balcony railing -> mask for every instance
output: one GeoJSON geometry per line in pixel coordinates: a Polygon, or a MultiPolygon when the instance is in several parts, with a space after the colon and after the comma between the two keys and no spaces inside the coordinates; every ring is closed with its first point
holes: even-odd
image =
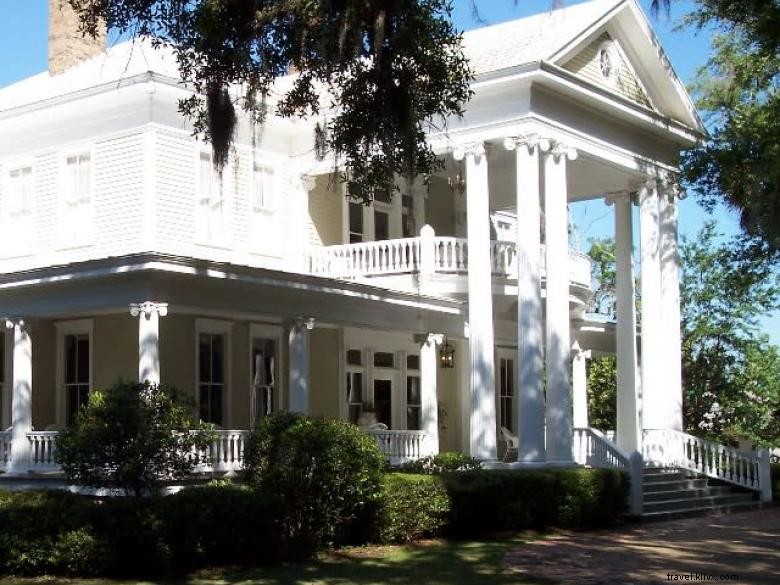
{"type": "MultiPolygon", "coordinates": [[[[312,274],[334,278],[344,279],[420,273],[437,274],[465,274],[468,270],[468,243],[465,238],[430,236],[320,247],[309,254],[309,266],[312,274]]],[[[517,252],[515,243],[507,241],[491,241],[491,267],[494,277],[513,279],[517,278],[517,252]]],[[[591,261],[588,256],[572,249],[569,253],[570,282],[590,289],[591,283],[591,261]]],[[[540,249],[541,269],[544,274],[546,262],[544,244],[540,249]]]]}

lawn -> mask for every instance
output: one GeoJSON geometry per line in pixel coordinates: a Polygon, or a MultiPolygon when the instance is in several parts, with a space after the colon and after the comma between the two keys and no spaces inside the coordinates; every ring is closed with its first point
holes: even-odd
{"type": "Polygon", "coordinates": [[[522,542],[519,537],[498,540],[475,542],[448,542],[436,541],[400,547],[353,548],[323,555],[318,560],[307,563],[284,565],[254,569],[236,569],[203,571],[182,579],[141,582],[137,581],[84,580],[53,578],[17,579],[0,579],[0,585],[45,585],[50,583],[60,585],[142,585],[146,584],[175,585],[369,585],[377,584],[408,585],[500,585],[517,584],[540,585],[549,581],[527,579],[501,569],[501,559],[506,551],[522,542]]]}

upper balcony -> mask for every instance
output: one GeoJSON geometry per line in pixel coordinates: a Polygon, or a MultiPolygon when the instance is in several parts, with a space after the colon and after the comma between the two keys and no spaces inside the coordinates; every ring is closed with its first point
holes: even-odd
{"type": "MultiPolygon", "coordinates": [[[[468,241],[464,238],[429,235],[424,236],[320,247],[309,253],[309,269],[312,274],[333,278],[353,280],[364,279],[373,283],[404,291],[409,290],[432,294],[464,295],[468,293],[466,278],[468,271],[468,241]]],[[[505,241],[491,241],[491,264],[494,294],[505,295],[516,294],[517,269],[517,251],[515,242],[505,241]]],[[[575,304],[586,303],[592,294],[590,257],[578,251],[570,250],[569,257],[570,288],[572,300],[575,304]]],[[[540,252],[540,266],[543,286],[545,279],[545,250],[542,244],[540,252]]]]}

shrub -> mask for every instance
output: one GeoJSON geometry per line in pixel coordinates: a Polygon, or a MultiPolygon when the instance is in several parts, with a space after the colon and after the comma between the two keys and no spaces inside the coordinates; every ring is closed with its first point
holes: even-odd
{"type": "Polygon", "coordinates": [[[414,475],[407,473],[394,473],[384,475],[382,497],[376,520],[374,539],[381,543],[404,543],[438,535],[447,523],[450,510],[450,501],[443,484],[439,478],[428,475],[414,475]]]}
{"type": "Polygon", "coordinates": [[[452,535],[467,537],[503,530],[517,530],[550,526],[564,527],[609,525],[615,523],[624,512],[628,488],[628,478],[624,473],[612,470],[588,469],[560,469],[554,470],[479,471],[445,474],[441,476],[451,500],[452,511],[448,531],[452,535]]]}
{"type": "Polygon", "coordinates": [[[356,426],[346,422],[311,418],[289,413],[277,413],[263,419],[248,441],[245,459],[246,476],[251,486],[260,492],[260,496],[273,504],[276,510],[278,530],[285,554],[309,554],[322,545],[341,543],[354,533],[356,525],[366,522],[366,517],[376,505],[380,495],[383,458],[375,442],[356,426]]]}
{"type": "Polygon", "coordinates": [[[190,474],[199,461],[192,451],[205,448],[213,438],[208,428],[192,419],[193,409],[175,389],[169,387],[137,383],[120,382],[106,391],[91,391],[88,403],[79,413],[74,424],[58,434],[56,446],[57,459],[69,480],[86,486],[115,488],[136,496],[155,491],[162,480],[181,479],[190,474]],[[189,429],[200,431],[193,433],[189,429]]]}
{"type": "Polygon", "coordinates": [[[470,457],[458,452],[446,452],[439,454],[418,459],[419,460],[409,462],[401,466],[398,470],[405,473],[422,474],[438,474],[447,472],[462,471],[473,471],[481,468],[481,462],[477,459],[470,457]]]}

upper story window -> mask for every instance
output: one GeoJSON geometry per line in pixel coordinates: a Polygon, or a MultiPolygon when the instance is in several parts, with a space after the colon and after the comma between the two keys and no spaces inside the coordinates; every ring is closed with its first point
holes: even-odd
{"type": "Polygon", "coordinates": [[[4,206],[4,217],[6,226],[3,230],[4,242],[2,246],[3,251],[0,255],[8,255],[12,256],[25,254],[29,252],[32,238],[32,223],[34,200],[34,178],[32,166],[11,168],[7,176],[6,191],[4,206]]]}
{"type": "Polygon", "coordinates": [[[197,238],[201,243],[213,245],[225,245],[227,238],[228,216],[228,207],[226,199],[226,191],[223,178],[226,173],[220,174],[214,167],[210,152],[201,152],[198,161],[197,226],[197,238]]]}
{"type": "Polygon", "coordinates": [[[349,243],[358,243],[362,242],[366,239],[366,235],[364,217],[364,207],[362,204],[350,201],[348,206],[349,243]]]}
{"type": "Polygon", "coordinates": [[[11,218],[18,218],[32,213],[34,189],[32,167],[28,165],[27,167],[12,169],[9,173],[7,212],[11,218]]]}
{"type": "Polygon", "coordinates": [[[273,169],[255,163],[253,169],[253,211],[257,212],[264,211],[269,212],[274,210],[276,206],[276,198],[275,175],[273,169]]]}
{"type": "Polygon", "coordinates": [[[71,247],[89,244],[92,237],[92,227],[93,205],[92,196],[93,186],[91,153],[87,151],[67,155],[64,160],[64,166],[61,189],[60,242],[63,247],[71,247]]]}

